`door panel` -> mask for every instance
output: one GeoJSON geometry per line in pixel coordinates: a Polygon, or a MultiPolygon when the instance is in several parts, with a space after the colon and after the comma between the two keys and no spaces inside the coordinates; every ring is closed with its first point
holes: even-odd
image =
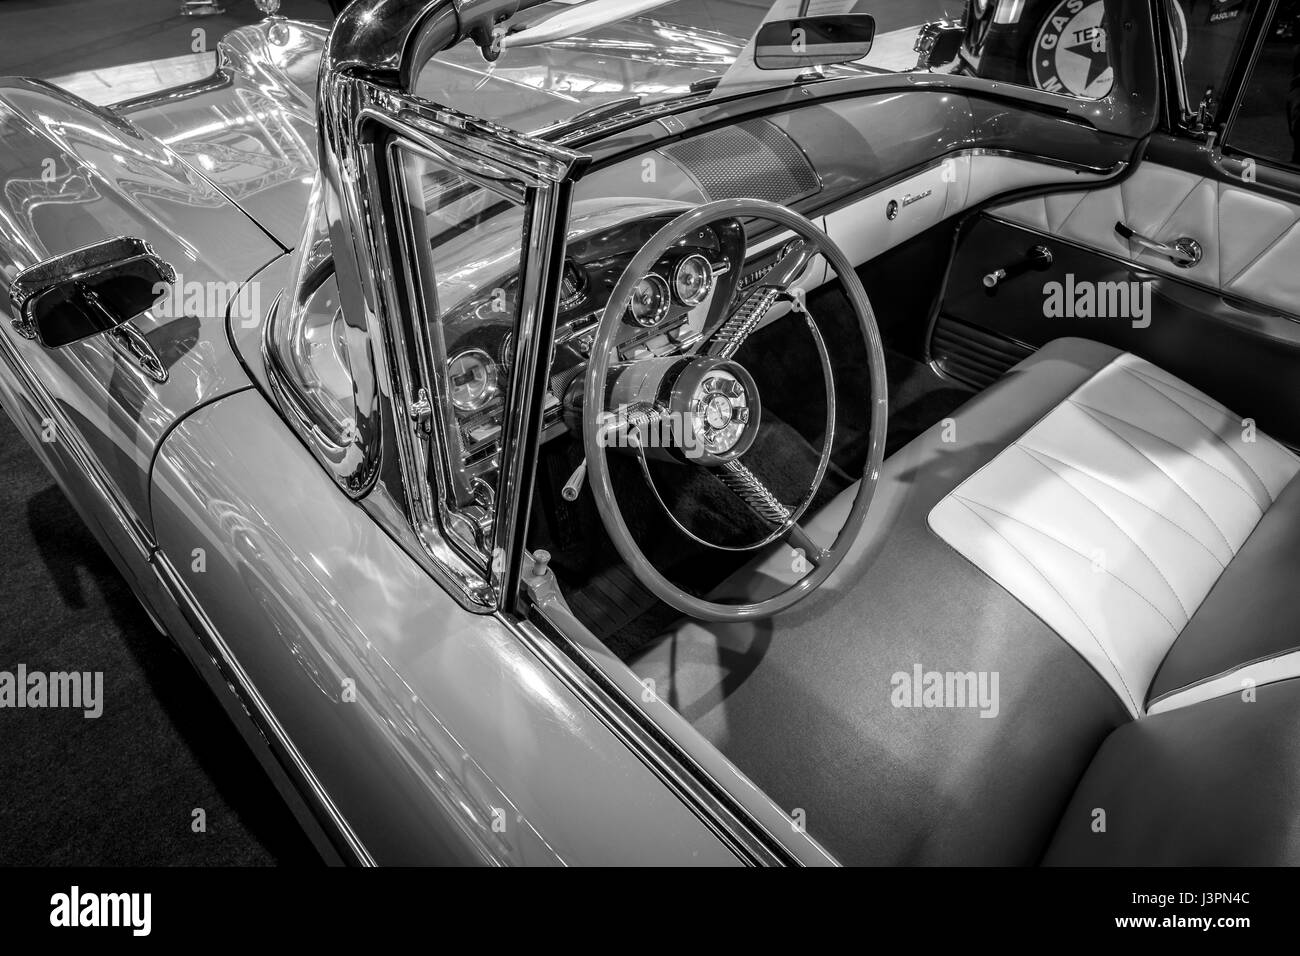
{"type": "Polygon", "coordinates": [[[1254,419],[1263,431],[1293,445],[1300,445],[1300,388],[1295,387],[1300,367],[1300,323],[1269,309],[1258,308],[1112,256],[1017,225],[982,216],[964,231],[944,296],[942,311],[931,332],[930,358],[949,376],[979,387],[986,386],[1031,351],[1058,337],[1077,336],[1104,342],[1142,356],[1210,394],[1240,415],[1254,419]],[[1141,317],[1046,315],[1047,284],[1068,284],[1149,283],[1149,322],[1141,317]],[[1054,255],[1051,268],[1011,277],[989,291],[981,278],[1046,240],[1054,255]]]}
{"type": "Polygon", "coordinates": [[[1124,181],[1103,189],[1039,196],[991,209],[988,215],[1125,260],[1136,266],[1283,313],[1300,314],[1300,270],[1292,267],[1300,258],[1300,204],[1277,199],[1236,184],[1146,160],[1124,181]],[[1196,265],[1185,269],[1121,236],[1114,227],[1122,221],[1144,236],[1166,243],[1188,236],[1200,243],[1204,258],[1196,265]]]}
{"type": "Polygon", "coordinates": [[[984,385],[1022,355],[1061,335],[1080,335],[1127,349],[1174,372],[1293,444],[1300,443],[1300,256],[1300,171],[1285,164],[1298,131],[1295,93],[1284,93],[1296,70],[1288,4],[1238,4],[1210,16],[1188,0],[1165,0],[1165,120],[1130,175],[1105,187],[1048,192],[992,207],[963,226],[930,335],[929,354],[940,368],[973,384],[984,385]]]}
{"type": "Polygon", "coordinates": [[[1291,444],[1300,443],[1300,277],[1300,192],[1291,192],[1280,177],[1248,177],[1205,144],[1161,134],[1153,138],[1140,165],[1122,181],[1099,188],[1046,193],[992,208],[963,226],[930,342],[930,357],[951,376],[982,387],[1024,355],[1058,336],[1078,335],[1127,349],[1179,375],[1291,444]],[[1056,294],[1072,301],[1086,289],[1099,300],[1115,290],[1146,297],[1146,313],[1105,314],[1104,308],[1058,310],[1048,301],[1056,294]],[[1200,244],[1200,262],[1184,267],[1116,231],[1119,222],[1157,243],[1171,244],[1186,236],[1200,244]],[[1030,268],[1026,252],[1041,244],[1053,253],[1050,267],[1030,268]],[[985,288],[985,277],[1002,268],[1009,274],[992,289],[985,288]]]}

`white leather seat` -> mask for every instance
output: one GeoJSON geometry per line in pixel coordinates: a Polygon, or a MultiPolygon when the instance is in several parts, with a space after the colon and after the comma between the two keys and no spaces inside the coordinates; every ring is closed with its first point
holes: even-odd
{"type": "MultiPolygon", "coordinates": [[[[1118,355],[997,456],[951,492],[929,514],[930,528],[1038,615],[1104,677],[1134,716],[1145,714],[1148,690],[1166,654],[1257,525],[1300,469],[1298,457],[1207,396],[1151,364],[1127,353],[1118,355]]],[[[1165,698],[1160,709],[1178,706],[1177,699],[1165,698]]]]}

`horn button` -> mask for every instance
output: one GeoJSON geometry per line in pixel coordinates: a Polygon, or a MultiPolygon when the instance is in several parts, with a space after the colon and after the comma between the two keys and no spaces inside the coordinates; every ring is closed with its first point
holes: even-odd
{"type": "Polygon", "coordinates": [[[702,465],[717,465],[740,456],[753,444],[760,418],[760,406],[756,382],[743,367],[731,360],[697,359],[687,364],[673,385],[668,403],[670,410],[680,415],[689,437],[685,451],[687,457],[702,465]]]}

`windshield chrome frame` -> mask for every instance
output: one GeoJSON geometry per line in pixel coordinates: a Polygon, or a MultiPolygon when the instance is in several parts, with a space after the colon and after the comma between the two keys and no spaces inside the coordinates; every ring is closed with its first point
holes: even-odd
{"type": "MultiPolygon", "coordinates": [[[[397,455],[386,457],[376,486],[391,500],[402,514],[419,542],[426,565],[468,609],[483,612],[499,611],[512,600],[521,566],[533,464],[536,457],[547,359],[554,322],[571,178],[588,160],[581,154],[522,135],[412,94],[409,86],[431,54],[469,35],[504,6],[494,0],[411,3],[406,0],[351,4],[332,33],[321,66],[317,95],[321,206],[327,222],[343,311],[349,322],[364,323],[372,341],[386,419],[384,437],[397,455]],[[450,168],[523,196],[528,229],[524,239],[515,364],[510,372],[490,554],[466,554],[454,546],[439,524],[440,469],[429,469],[429,453],[443,454],[436,432],[426,440],[412,414],[422,388],[435,395],[430,366],[433,358],[419,318],[422,308],[405,285],[413,269],[404,261],[402,217],[387,170],[386,145],[394,136],[427,151],[450,168]]],[[[512,13],[536,2],[506,3],[512,13]]]]}

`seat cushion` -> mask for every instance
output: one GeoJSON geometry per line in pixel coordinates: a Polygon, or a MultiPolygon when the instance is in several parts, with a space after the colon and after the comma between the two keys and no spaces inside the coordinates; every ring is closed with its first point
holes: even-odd
{"type": "Polygon", "coordinates": [[[1292,679],[1213,699],[1126,724],[1108,738],[1084,776],[1061,822],[1044,862],[1053,865],[1153,865],[1157,866],[1300,865],[1300,679],[1292,679]]]}
{"type": "MultiPolygon", "coordinates": [[[[762,789],[790,812],[801,811],[809,832],[843,862],[886,864],[1033,864],[1040,859],[1079,777],[1107,734],[1128,717],[1108,685],[1034,613],[931,532],[925,519],[935,504],[1119,354],[1112,348],[1073,338],[1050,343],[955,413],[952,422],[937,424],[886,461],[864,531],[841,566],[814,595],[772,619],[739,626],[688,622],[629,663],[762,789]],[[997,681],[996,716],[976,707],[901,706],[899,679],[925,673],[968,675],[997,681]]],[[[791,583],[797,575],[787,548],[749,565],[722,586],[714,597],[754,597],[791,583]]],[[[807,524],[815,541],[829,543],[852,502],[852,488],[807,524]]]]}
{"type": "Polygon", "coordinates": [[[1300,673],[1300,551],[1300,477],[1294,478],[1277,497],[1179,636],[1162,663],[1148,693],[1148,712],[1153,714],[1240,689],[1246,680],[1260,685],[1300,673]]]}
{"type": "MultiPolygon", "coordinates": [[[[1163,695],[1236,664],[1292,647],[1296,640],[1263,620],[1247,641],[1236,640],[1232,631],[1212,635],[1207,627],[1193,628],[1196,650],[1180,648],[1184,630],[1300,469],[1300,458],[1191,386],[1131,354],[1120,354],[1078,387],[977,472],[959,484],[929,514],[929,524],[938,535],[1021,601],[1082,655],[1114,689],[1132,716],[1142,716],[1156,673],[1169,655],[1159,690],[1163,695]]],[[[1249,563],[1258,569],[1269,554],[1294,548],[1299,540],[1285,538],[1249,563]]],[[[1291,589],[1275,574],[1255,581],[1291,589]]],[[[1224,625],[1224,614],[1212,614],[1206,620],[1224,625]]],[[[1282,508],[1296,517],[1294,504],[1282,508]]]]}

